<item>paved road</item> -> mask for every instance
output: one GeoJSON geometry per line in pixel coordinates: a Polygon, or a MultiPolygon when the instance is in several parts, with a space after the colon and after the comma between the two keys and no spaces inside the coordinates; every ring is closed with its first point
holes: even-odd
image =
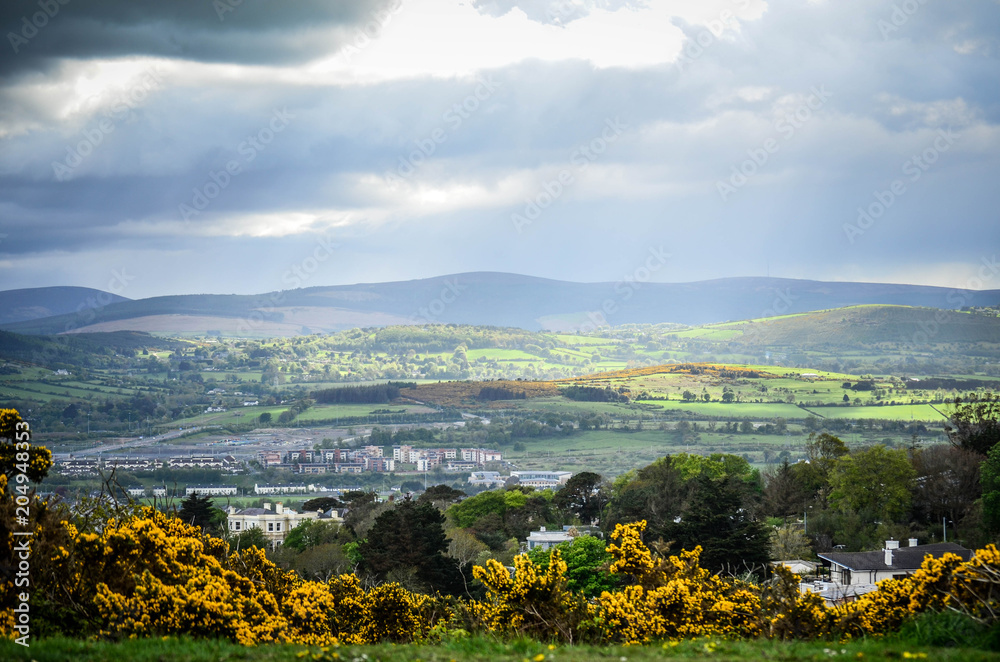
{"type": "MultiPolygon", "coordinates": [[[[213,428],[218,426],[206,426],[202,427],[192,427],[170,431],[163,434],[150,437],[138,437],[122,440],[117,439],[86,449],[72,452],[73,457],[82,457],[90,455],[94,455],[152,446],[158,443],[170,440],[191,433],[213,428]]],[[[66,457],[69,453],[60,453],[56,457],[66,457]]]]}

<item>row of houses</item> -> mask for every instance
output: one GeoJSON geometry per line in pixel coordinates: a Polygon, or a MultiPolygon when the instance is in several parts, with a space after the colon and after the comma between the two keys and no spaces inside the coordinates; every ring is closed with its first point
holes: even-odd
{"type": "Polygon", "coordinates": [[[399,462],[415,464],[418,471],[428,471],[432,468],[444,464],[449,471],[460,471],[477,469],[489,462],[502,462],[502,454],[499,450],[479,448],[439,448],[419,449],[408,445],[392,446],[393,458],[399,462]]]}
{"type": "Polygon", "coordinates": [[[66,475],[89,475],[112,470],[133,472],[152,471],[162,467],[173,468],[208,468],[217,469],[229,473],[236,473],[242,469],[241,463],[233,456],[192,455],[171,457],[162,462],[146,457],[113,456],[104,458],[75,458],[71,455],[56,462],[56,471],[66,475]]]}
{"type": "MultiPolygon", "coordinates": [[[[193,485],[184,487],[184,496],[189,496],[196,494],[203,496],[236,496],[238,493],[238,487],[231,485],[193,485]]],[[[168,496],[168,490],[166,486],[155,486],[148,488],[141,486],[135,486],[125,488],[130,497],[140,498],[148,496],[159,497],[164,497],[168,496]]]]}
{"type": "Polygon", "coordinates": [[[479,448],[473,449],[440,448],[420,449],[405,445],[392,447],[392,457],[385,454],[383,447],[370,445],[360,448],[302,449],[283,452],[270,450],[257,452],[257,460],[265,468],[272,467],[286,469],[301,474],[350,473],[385,473],[397,471],[397,463],[415,464],[418,472],[425,472],[442,465],[447,472],[473,471],[482,467],[485,463],[503,461],[500,451],[479,448]]]}
{"type": "Polygon", "coordinates": [[[151,471],[160,467],[160,463],[147,458],[135,457],[111,457],[103,459],[99,458],[75,458],[71,457],[56,462],[56,471],[62,474],[75,476],[96,474],[103,470],[113,470],[133,472],[137,471],[151,471]]]}

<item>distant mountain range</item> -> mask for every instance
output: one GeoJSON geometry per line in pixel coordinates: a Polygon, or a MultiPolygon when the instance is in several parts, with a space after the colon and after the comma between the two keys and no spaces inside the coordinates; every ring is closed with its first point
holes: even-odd
{"type": "Polygon", "coordinates": [[[67,314],[71,314],[129,300],[123,297],[96,289],[80,287],[47,287],[39,288],[0,291],[0,326],[21,322],[67,314]]]}
{"type": "Polygon", "coordinates": [[[947,309],[1000,304],[1000,290],[979,291],[896,284],[828,282],[772,278],[731,278],[689,283],[574,283],[505,273],[479,272],[408,281],[305,288],[254,295],[180,295],[131,300],[87,288],[59,287],[0,291],[0,328],[24,334],[43,334],[131,330],[174,335],[282,336],[397,324],[454,323],[571,331],[600,324],[657,323],[681,323],[691,325],[759,318],[863,304],[885,304],[947,309]]]}

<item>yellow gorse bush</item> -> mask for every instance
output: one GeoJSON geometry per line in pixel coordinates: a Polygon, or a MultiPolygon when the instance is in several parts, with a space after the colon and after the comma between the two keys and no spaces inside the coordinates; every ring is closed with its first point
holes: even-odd
{"type": "Polygon", "coordinates": [[[699,566],[700,547],[669,557],[656,556],[641,540],[641,532],[646,528],[646,521],[617,526],[611,537],[613,542],[607,548],[614,558],[610,568],[612,573],[625,574],[633,578],[634,583],[621,591],[603,593],[591,610],[594,624],[602,640],[634,643],[701,636],[753,637],[760,634],[759,620],[760,600],[748,586],[738,581],[727,581],[699,566]]]}
{"type": "MultiPolygon", "coordinates": [[[[75,622],[76,633],[110,638],[179,635],[222,637],[245,644],[284,642],[319,645],[430,641],[469,631],[500,636],[526,635],[541,640],[636,643],[697,637],[812,639],[879,635],[896,630],[906,620],[925,611],[956,609],[987,623],[1000,611],[1000,553],[993,545],[977,552],[969,563],[953,555],[926,559],[914,576],[881,582],[877,590],[847,605],[829,609],[816,594],[800,593],[797,579],[782,568],[762,587],[715,575],[699,566],[700,547],[669,556],[641,541],[646,522],[617,526],[607,548],[613,559],[608,570],[623,579],[623,586],[589,601],[568,589],[566,563],[556,549],[544,569],[524,555],[515,557],[513,571],[492,560],[472,572],[485,589],[483,600],[451,600],[413,593],[392,582],[365,589],[355,575],[342,575],[325,582],[306,581],[268,561],[263,551],[253,548],[230,554],[227,542],[204,535],[200,529],[147,507],[84,531],[39,504],[33,526],[32,589],[40,597],[32,612],[43,622],[75,622]]],[[[5,495],[2,512],[5,526],[0,547],[10,555],[13,549],[9,495],[5,495]]],[[[15,586],[9,579],[2,584],[2,605],[10,604],[15,586]]],[[[10,636],[13,624],[6,610],[0,620],[0,632],[10,636]]]]}

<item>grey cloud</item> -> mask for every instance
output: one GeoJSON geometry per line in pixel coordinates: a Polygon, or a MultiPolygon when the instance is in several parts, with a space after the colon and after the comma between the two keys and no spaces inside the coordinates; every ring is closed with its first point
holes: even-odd
{"type": "Polygon", "coordinates": [[[0,76],[6,77],[26,71],[50,69],[58,58],[87,58],[144,55],[204,61],[258,64],[282,64],[309,60],[347,44],[358,28],[379,32],[381,22],[401,5],[402,0],[354,0],[347,2],[308,0],[286,3],[275,0],[220,0],[216,2],[166,2],[159,0],[22,0],[0,4],[0,26],[8,52],[0,61],[0,76]]]}
{"type": "MultiPolygon", "coordinates": [[[[675,257],[658,277],[673,281],[762,273],[767,260],[778,275],[825,275],[846,264],[874,270],[896,265],[974,262],[1000,239],[994,216],[1000,197],[993,181],[998,168],[996,52],[988,47],[997,32],[988,21],[993,2],[929,3],[886,40],[876,22],[891,13],[893,5],[855,0],[821,4],[774,0],[762,20],[743,23],[741,40],[711,42],[690,66],[597,70],[582,62],[528,62],[490,72],[503,86],[442,143],[419,176],[440,186],[453,182],[496,183],[514,171],[563,167],[575,147],[595,136],[605,118],[620,115],[632,131],[601,159],[649,186],[647,197],[575,189],[558,201],[522,236],[513,231],[509,215],[520,207],[465,210],[352,229],[324,282],[353,282],[491,269],[579,280],[614,280],[634,267],[634,257],[664,242],[675,257]],[[781,97],[804,95],[824,84],[834,95],[728,203],[720,200],[714,184],[774,132],[775,113],[781,97]],[[910,187],[864,236],[850,244],[841,228],[900,175],[903,162],[922,149],[935,128],[963,121],[969,135],[910,187]],[[747,99],[734,93],[745,86],[771,90],[761,99],[747,99]],[[954,44],[977,38],[988,46],[962,54],[954,44]]],[[[256,87],[251,81],[210,89],[175,87],[159,91],[89,159],[78,179],[54,183],[50,162],[83,127],[40,130],[3,141],[0,218],[8,235],[0,249],[7,256],[66,253],[74,264],[111,250],[165,250],[163,261],[147,260],[150,278],[187,291],[263,291],[280,287],[280,270],[312,241],[311,237],[254,240],[187,236],[151,236],[119,230],[123,221],[177,219],[177,205],[236,154],[240,141],[260,128],[275,107],[288,106],[297,120],[226,189],[193,227],[219,212],[233,215],[374,204],[351,184],[357,175],[381,175],[442,123],[442,113],[471,93],[469,80],[421,79],[342,88],[256,87]],[[206,281],[210,262],[227,280],[206,281]],[[246,269],[247,263],[277,265],[276,269],[246,269]]],[[[680,25],[695,40],[704,26],[680,25]]]]}

